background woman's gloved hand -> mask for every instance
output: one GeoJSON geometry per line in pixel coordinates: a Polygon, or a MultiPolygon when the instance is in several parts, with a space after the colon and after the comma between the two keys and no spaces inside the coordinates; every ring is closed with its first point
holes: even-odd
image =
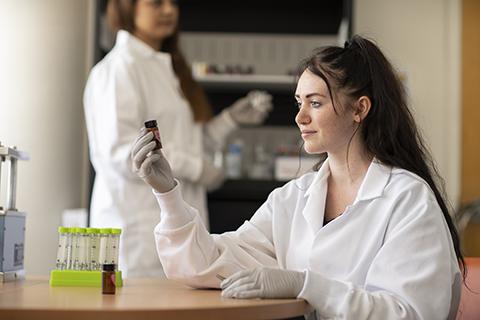
{"type": "Polygon", "coordinates": [[[166,159],[160,149],[153,151],[156,144],[152,139],[154,138],[153,132],[147,132],[147,128],[142,128],[139,133],[133,145],[131,152],[131,158],[133,167],[132,171],[154,189],[158,192],[163,193],[171,190],[175,187],[176,183],[173,177],[171,167],[166,159]]]}
{"type": "Polygon", "coordinates": [[[271,95],[264,91],[253,90],[248,93],[247,96],[238,100],[231,106],[228,109],[232,117],[238,124],[243,125],[258,125],[264,122],[272,108],[273,108],[272,97],[271,95]]]}
{"type": "Polygon", "coordinates": [[[231,298],[296,298],[302,289],[305,279],[305,273],[291,270],[279,269],[262,267],[258,268],[246,270],[238,272],[221,282],[222,293],[222,297],[231,298]]]}
{"type": "Polygon", "coordinates": [[[204,186],[208,192],[214,191],[220,188],[223,184],[226,178],[223,169],[215,166],[211,163],[206,161],[203,163],[203,167],[201,175],[198,181],[198,183],[204,186]]]}

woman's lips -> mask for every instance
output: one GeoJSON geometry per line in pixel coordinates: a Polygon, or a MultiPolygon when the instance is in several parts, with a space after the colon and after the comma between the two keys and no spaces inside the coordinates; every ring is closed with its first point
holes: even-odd
{"type": "Polygon", "coordinates": [[[316,131],[308,130],[302,130],[301,133],[301,135],[303,139],[307,138],[312,135],[316,133],[316,131]]]}

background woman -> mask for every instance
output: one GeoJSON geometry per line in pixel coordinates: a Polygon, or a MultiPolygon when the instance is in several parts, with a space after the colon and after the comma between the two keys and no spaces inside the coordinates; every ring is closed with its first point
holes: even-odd
{"type": "Polygon", "coordinates": [[[182,192],[186,201],[198,209],[204,222],[208,227],[208,216],[206,204],[206,190],[213,190],[221,186],[224,180],[223,170],[216,167],[206,159],[205,155],[221,148],[226,137],[240,124],[260,124],[266,117],[271,107],[271,96],[261,92],[252,92],[214,118],[206,97],[199,84],[194,81],[189,68],[179,49],[179,8],[176,0],[112,0],[108,2],[107,17],[112,28],[117,34],[116,44],[109,54],[92,69],[85,91],[84,102],[91,160],[96,173],[91,205],[91,226],[122,228],[122,234],[119,266],[125,277],[165,277],[156,253],[153,229],[159,220],[158,206],[150,188],[131,172],[130,149],[139,128],[146,120],[157,119],[164,152],[171,164],[174,174],[182,183],[182,192]]]}

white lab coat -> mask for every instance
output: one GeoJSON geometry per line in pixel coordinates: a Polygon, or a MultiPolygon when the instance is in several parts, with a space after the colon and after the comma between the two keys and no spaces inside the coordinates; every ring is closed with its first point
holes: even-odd
{"type": "Polygon", "coordinates": [[[249,221],[245,222],[237,231],[211,236],[203,226],[195,210],[181,201],[181,194],[178,188],[157,196],[162,212],[161,221],[155,230],[157,249],[168,278],[196,287],[218,287],[220,282],[214,275],[229,276],[240,270],[262,266],[307,272],[304,286],[298,297],[305,299],[316,309],[307,319],[421,319],[430,320],[455,319],[461,291],[461,276],[446,222],[431,190],[421,178],[407,171],[382,165],[374,161],[370,166],[353,204],[338,218],[323,226],[323,219],[328,178],[330,171],[327,159],[318,173],[307,174],[272,192],[267,200],[249,221]]]}
{"type": "Polygon", "coordinates": [[[119,267],[125,277],[165,277],[154,246],[153,230],[160,218],[158,206],[150,188],[142,180],[132,173],[130,154],[132,145],[145,120],[157,119],[158,125],[163,146],[163,152],[170,163],[174,174],[182,183],[182,192],[186,201],[197,208],[204,222],[208,225],[205,188],[196,183],[203,169],[204,143],[208,143],[209,151],[220,148],[224,138],[237,126],[226,112],[206,126],[199,123],[194,123],[192,111],[180,88],[178,80],[173,70],[170,54],[156,51],[128,32],[122,30],[117,33],[117,42],[111,52],[92,69],[85,89],[84,104],[90,151],[90,157],[96,174],[90,210],[92,227],[113,227],[122,229],[119,267]]]}

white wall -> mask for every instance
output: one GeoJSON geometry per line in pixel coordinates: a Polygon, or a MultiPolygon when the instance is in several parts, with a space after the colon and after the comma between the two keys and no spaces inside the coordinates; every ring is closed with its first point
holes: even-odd
{"type": "MultiPolygon", "coordinates": [[[[55,265],[58,231],[61,221],[61,212],[66,209],[85,206],[87,169],[88,162],[82,100],[83,91],[90,62],[90,41],[93,7],[93,0],[0,0],[0,141],[5,146],[15,145],[21,150],[30,153],[30,162],[19,162],[16,206],[19,211],[27,212],[25,252],[25,267],[28,274],[49,274],[55,265]]],[[[7,167],[5,162],[2,166],[3,180],[7,177],[7,167]]],[[[0,206],[7,206],[3,196],[0,206]]],[[[2,186],[2,196],[6,195],[6,188],[2,186]]]]}
{"type": "Polygon", "coordinates": [[[353,32],[373,38],[394,62],[406,71],[415,114],[447,185],[447,189],[454,205],[458,207],[460,198],[461,133],[460,129],[461,117],[461,0],[404,0],[400,1],[386,0],[354,0],[353,32]]]}

